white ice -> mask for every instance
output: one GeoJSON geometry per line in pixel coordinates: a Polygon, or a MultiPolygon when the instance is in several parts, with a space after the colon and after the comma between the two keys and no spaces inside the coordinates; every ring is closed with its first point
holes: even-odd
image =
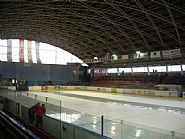
{"type": "MultiPolygon", "coordinates": [[[[145,128],[154,130],[157,129],[161,130],[168,131],[175,131],[177,135],[178,133],[185,134],[185,114],[178,113],[174,112],[164,111],[166,110],[151,109],[146,107],[129,105],[117,103],[95,101],[72,97],[64,96],[56,94],[48,93],[44,93],[38,92],[40,93],[35,93],[35,94],[50,98],[55,98],[53,99],[61,100],[63,108],[64,107],[73,110],[99,117],[103,114],[105,118],[115,121],[123,120],[123,122],[127,122],[132,124],[134,125],[138,125],[138,127],[145,127],[145,128]]],[[[141,97],[136,97],[120,95],[116,95],[105,93],[99,93],[87,91],[62,91],[62,93],[67,94],[71,94],[101,98],[105,98],[109,99],[125,101],[141,103],[146,104],[152,104],[158,106],[167,106],[175,108],[181,108],[185,110],[185,101],[169,100],[165,99],[141,97]]]]}

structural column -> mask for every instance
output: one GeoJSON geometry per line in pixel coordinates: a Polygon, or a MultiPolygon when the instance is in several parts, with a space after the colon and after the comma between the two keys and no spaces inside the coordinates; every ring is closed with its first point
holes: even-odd
{"type": "Polygon", "coordinates": [[[133,67],[131,65],[131,73],[133,76],[133,67]]]}
{"type": "Polygon", "coordinates": [[[181,75],[183,76],[184,75],[183,68],[182,64],[180,64],[181,70],[181,75]]]}
{"type": "Polygon", "coordinates": [[[120,76],[120,72],[118,67],[117,70],[117,75],[120,76]]]}
{"type": "Polygon", "coordinates": [[[149,76],[150,76],[149,66],[147,66],[148,77],[149,76]]]}
{"type": "Polygon", "coordinates": [[[168,67],[168,65],[166,65],[166,73],[168,73],[169,72],[168,67]]]}

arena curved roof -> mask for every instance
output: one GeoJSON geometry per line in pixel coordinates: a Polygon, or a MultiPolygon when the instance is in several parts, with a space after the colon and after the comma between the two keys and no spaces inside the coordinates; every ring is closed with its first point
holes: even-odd
{"type": "Polygon", "coordinates": [[[102,57],[107,53],[124,54],[135,53],[135,51],[146,51],[162,50],[178,48],[185,48],[185,4],[184,0],[148,0],[90,0],[49,0],[43,1],[39,0],[37,1],[17,0],[15,1],[0,1],[0,38],[5,39],[12,38],[10,39],[21,38],[35,40],[48,43],[66,50],[82,59],[97,57],[102,57]]]}

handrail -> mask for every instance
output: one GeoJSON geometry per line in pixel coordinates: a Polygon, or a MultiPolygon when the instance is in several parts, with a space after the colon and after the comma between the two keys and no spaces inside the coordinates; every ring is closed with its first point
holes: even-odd
{"type": "Polygon", "coordinates": [[[30,131],[18,123],[13,119],[6,114],[4,112],[0,111],[0,117],[1,123],[5,123],[5,126],[10,128],[12,132],[13,132],[19,136],[16,138],[22,137],[20,138],[27,139],[40,139],[30,131]]]}
{"type": "Polygon", "coordinates": [[[45,138],[43,139],[48,138],[55,139],[55,137],[49,134],[45,131],[44,130],[39,128],[32,124],[28,123],[23,119],[19,116],[16,115],[12,113],[7,109],[3,109],[3,111],[11,117],[15,119],[17,119],[15,120],[21,123],[21,125],[25,125],[29,130],[30,132],[31,130],[32,134],[37,135],[39,138],[40,139],[41,136],[45,136],[45,138]]]}

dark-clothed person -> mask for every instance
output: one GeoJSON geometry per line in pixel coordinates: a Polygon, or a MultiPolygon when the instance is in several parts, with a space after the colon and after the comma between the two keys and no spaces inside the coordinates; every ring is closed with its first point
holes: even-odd
{"type": "Polygon", "coordinates": [[[30,108],[29,109],[28,111],[29,123],[33,124],[35,120],[35,113],[38,106],[40,106],[40,105],[39,101],[38,103],[34,105],[30,108]]]}
{"type": "Polygon", "coordinates": [[[37,107],[36,112],[36,126],[40,128],[42,128],[43,124],[43,115],[45,114],[46,110],[44,103],[43,105],[42,103],[42,106],[37,107]]]}

